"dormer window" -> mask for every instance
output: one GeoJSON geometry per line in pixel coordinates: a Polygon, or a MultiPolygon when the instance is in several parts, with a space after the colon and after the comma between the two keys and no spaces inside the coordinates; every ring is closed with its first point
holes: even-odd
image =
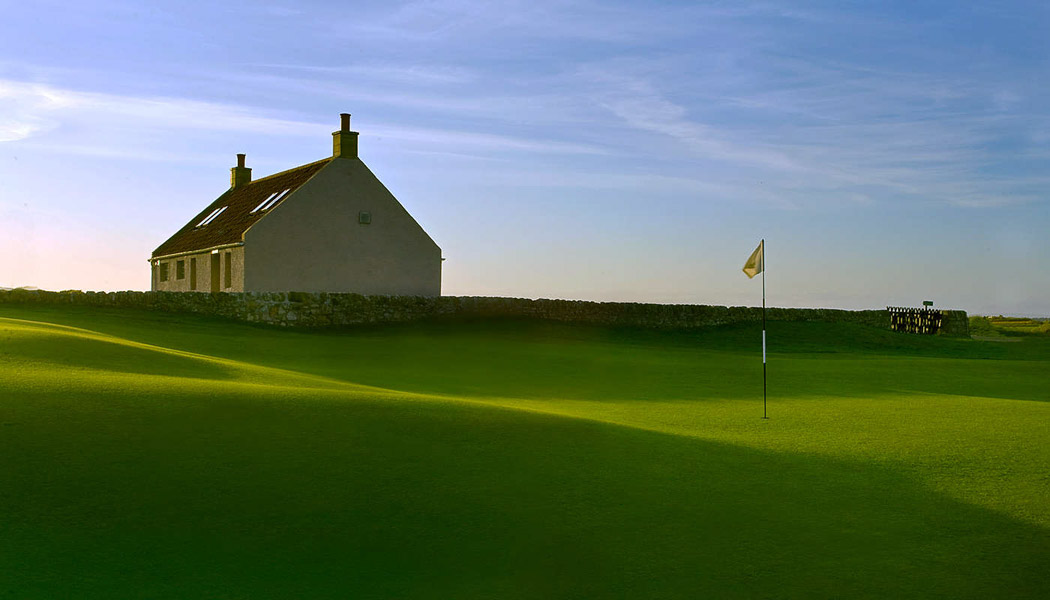
{"type": "Polygon", "coordinates": [[[290,189],[284,189],[286,190],[279,191],[272,194],[251,211],[252,214],[268,210],[274,206],[289,193],[290,189]]]}
{"type": "Polygon", "coordinates": [[[216,209],[196,225],[196,227],[201,227],[205,226],[209,224],[224,211],[226,210],[227,206],[223,206],[223,207],[216,209]]]}

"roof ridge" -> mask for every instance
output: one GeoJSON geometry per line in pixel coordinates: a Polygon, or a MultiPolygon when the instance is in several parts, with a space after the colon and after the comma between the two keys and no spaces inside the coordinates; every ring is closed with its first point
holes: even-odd
{"type": "Polygon", "coordinates": [[[334,157],[327,157],[322,159],[294,167],[253,180],[247,184],[248,185],[283,175],[299,169],[315,166],[321,163],[333,160],[334,157]]]}

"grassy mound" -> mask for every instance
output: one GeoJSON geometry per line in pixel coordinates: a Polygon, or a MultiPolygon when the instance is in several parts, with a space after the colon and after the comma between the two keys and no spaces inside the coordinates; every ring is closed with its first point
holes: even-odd
{"type": "Polygon", "coordinates": [[[322,333],[292,332],[146,312],[1,306],[0,319],[0,588],[14,597],[424,598],[651,597],[1046,597],[1050,592],[1045,566],[1050,558],[1050,425],[1045,379],[1050,343],[1038,335],[1011,345],[906,335],[849,325],[770,323],[770,417],[761,421],[761,370],[754,327],[725,327],[691,334],[508,321],[391,326],[322,333]]]}

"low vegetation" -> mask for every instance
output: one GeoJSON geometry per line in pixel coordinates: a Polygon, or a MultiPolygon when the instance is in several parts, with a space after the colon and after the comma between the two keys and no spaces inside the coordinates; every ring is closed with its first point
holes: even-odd
{"type": "Polygon", "coordinates": [[[1050,320],[1015,317],[991,316],[974,316],[969,318],[971,335],[977,337],[1000,337],[1030,335],[1050,335],[1050,320]]]}
{"type": "Polygon", "coordinates": [[[1050,405],[1045,385],[1050,337],[1026,334],[1015,344],[901,334],[852,324],[769,323],[769,415],[763,420],[759,333],[754,325],[734,325],[688,333],[561,325],[524,321],[483,321],[374,327],[334,332],[289,331],[136,310],[0,306],[0,590],[15,598],[459,598],[1050,597],[1050,478],[1050,405]]]}

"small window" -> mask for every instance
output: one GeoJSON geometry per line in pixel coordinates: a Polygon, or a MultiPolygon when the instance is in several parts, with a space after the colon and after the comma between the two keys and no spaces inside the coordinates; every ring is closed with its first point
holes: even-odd
{"type": "Polygon", "coordinates": [[[159,277],[160,281],[164,282],[168,281],[169,277],[169,263],[165,262],[161,262],[159,265],[159,277]]]}
{"type": "Polygon", "coordinates": [[[275,192],[269,196],[265,199],[250,212],[255,213],[264,210],[264,207],[268,205],[274,198],[280,194],[280,192],[275,192]]]}
{"type": "Polygon", "coordinates": [[[176,279],[179,280],[185,279],[185,260],[178,260],[176,263],[176,279]]]}
{"type": "Polygon", "coordinates": [[[224,287],[229,289],[232,285],[232,252],[225,252],[224,287]]]}
{"type": "Polygon", "coordinates": [[[274,206],[290,192],[290,189],[286,189],[281,191],[275,192],[264,200],[250,212],[253,213],[260,212],[268,210],[274,206]]]}
{"type": "Polygon", "coordinates": [[[197,291],[197,270],[196,257],[190,259],[190,291],[197,291]]]}
{"type": "Polygon", "coordinates": [[[286,196],[291,189],[283,189],[279,191],[276,191],[267,196],[267,199],[259,203],[259,205],[252,209],[252,212],[260,212],[265,210],[269,210],[272,208],[286,196]]]}
{"type": "Polygon", "coordinates": [[[370,212],[366,211],[360,211],[359,214],[359,224],[367,225],[371,223],[372,218],[370,212]]]}
{"type": "Polygon", "coordinates": [[[206,217],[197,224],[196,227],[201,227],[205,226],[209,224],[224,211],[226,210],[227,206],[224,206],[213,211],[206,217]]]}

